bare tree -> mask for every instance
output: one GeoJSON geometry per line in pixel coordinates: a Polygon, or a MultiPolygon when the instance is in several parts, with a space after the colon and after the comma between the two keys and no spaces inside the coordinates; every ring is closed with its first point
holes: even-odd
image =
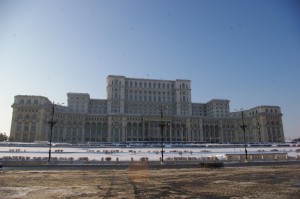
{"type": "Polygon", "coordinates": [[[8,135],[7,137],[6,133],[0,133],[0,142],[7,141],[8,141],[8,135]]]}

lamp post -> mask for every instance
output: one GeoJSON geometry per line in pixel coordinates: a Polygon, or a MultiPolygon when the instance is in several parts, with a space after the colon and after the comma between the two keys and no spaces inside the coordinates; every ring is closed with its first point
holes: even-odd
{"type": "Polygon", "coordinates": [[[162,119],[163,119],[163,115],[162,106],[161,107],[161,126],[160,124],[161,128],[161,163],[163,163],[163,143],[164,139],[163,134],[163,129],[164,125],[162,119]]]}
{"type": "Polygon", "coordinates": [[[163,132],[165,124],[163,122],[163,108],[167,108],[167,106],[165,106],[161,105],[160,108],[160,113],[161,125],[160,123],[161,131],[161,165],[163,162],[163,152],[164,144],[163,146],[164,141],[164,137],[163,132]]]}
{"type": "MultiPolygon", "coordinates": [[[[54,120],[54,114],[55,104],[56,103],[52,102],[52,108],[51,121],[47,122],[50,124],[50,130],[49,145],[49,152],[48,163],[50,163],[51,157],[52,140],[53,128],[53,127],[56,123],[54,120]]],[[[61,104],[59,105],[61,105],[65,104],[63,103],[61,104]]]]}
{"type": "Polygon", "coordinates": [[[246,141],[245,134],[245,130],[247,126],[246,124],[245,126],[244,118],[244,114],[242,113],[244,113],[243,109],[241,113],[242,115],[242,123],[241,128],[243,129],[244,143],[245,150],[246,160],[247,162],[247,156],[246,141]]]}
{"type": "Polygon", "coordinates": [[[52,106],[52,110],[51,121],[47,122],[50,124],[50,136],[49,140],[50,138],[49,153],[48,162],[49,164],[51,159],[51,155],[52,139],[53,127],[56,122],[54,120],[54,105],[55,105],[53,101],[52,106]]]}

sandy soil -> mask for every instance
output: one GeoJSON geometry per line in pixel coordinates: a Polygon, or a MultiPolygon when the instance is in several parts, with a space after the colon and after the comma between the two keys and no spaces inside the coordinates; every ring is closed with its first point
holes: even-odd
{"type": "Polygon", "coordinates": [[[70,170],[58,171],[54,170],[32,171],[0,171],[0,199],[23,198],[70,198],[158,198],[230,198],[234,199],[243,198],[258,198],[267,199],[300,198],[300,165],[291,166],[257,167],[230,168],[214,169],[173,169],[151,170],[147,168],[147,165],[141,165],[133,164],[128,170],[70,170]]]}

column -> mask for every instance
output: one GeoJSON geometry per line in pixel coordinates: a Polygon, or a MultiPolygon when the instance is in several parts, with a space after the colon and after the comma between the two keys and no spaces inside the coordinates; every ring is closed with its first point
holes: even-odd
{"type": "Polygon", "coordinates": [[[172,141],[172,122],[170,122],[169,125],[169,129],[170,141],[172,141]]]}
{"type": "Polygon", "coordinates": [[[126,141],[127,137],[126,139],[126,135],[127,131],[126,133],[127,123],[127,118],[126,117],[122,117],[122,127],[121,134],[122,132],[121,139],[122,141],[126,141]]]}
{"type": "Polygon", "coordinates": [[[108,116],[107,125],[108,125],[107,136],[107,142],[111,142],[112,141],[111,137],[112,131],[112,120],[111,116],[108,116]]]}

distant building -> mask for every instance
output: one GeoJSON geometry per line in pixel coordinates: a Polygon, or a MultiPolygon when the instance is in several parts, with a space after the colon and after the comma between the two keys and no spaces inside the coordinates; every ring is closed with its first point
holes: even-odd
{"type": "MultiPolygon", "coordinates": [[[[230,112],[228,99],[213,99],[206,103],[193,103],[191,93],[191,80],[162,80],[131,78],[109,75],[106,82],[106,99],[91,99],[89,94],[83,93],[67,93],[68,101],[67,106],[54,105],[55,110],[54,115],[55,124],[53,130],[52,141],[57,142],[82,143],[89,142],[115,142],[138,141],[161,141],[161,124],[163,124],[164,141],[175,141],[182,142],[189,141],[223,143],[243,143],[244,139],[241,127],[242,123],[241,111],[237,112],[230,112]]],[[[53,105],[49,99],[42,96],[16,95],[12,106],[13,112],[10,137],[14,141],[28,142],[49,140],[50,130],[51,110],[53,105]]],[[[281,111],[279,106],[258,106],[244,111],[244,122],[247,126],[246,131],[246,142],[284,142],[284,136],[281,111]]]]}

